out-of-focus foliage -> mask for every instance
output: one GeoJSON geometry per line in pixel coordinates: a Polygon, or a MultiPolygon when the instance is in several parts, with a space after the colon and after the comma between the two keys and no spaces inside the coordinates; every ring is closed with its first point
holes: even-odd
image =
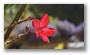
{"type": "Polygon", "coordinates": [[[14,4],[4,4],[4,12],[13,5],[14,4]]]}

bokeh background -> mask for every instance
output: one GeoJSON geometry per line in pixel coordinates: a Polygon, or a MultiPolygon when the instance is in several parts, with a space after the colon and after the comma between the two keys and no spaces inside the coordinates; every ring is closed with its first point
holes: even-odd
{"type": "MultiPolygon", "coordinates": [[[[20,21],[25,19],[30,16],[34,16],[36,18],[41,19],[42,15],[46,13],[49,15],[50,23],[49,21],[48,27],[51,27],[56,29],[56,31],[50,38],[49,36],[50,42],[51,43],[47,43],[43,42],[41,38],[37,38],[36,39],[35,34],[29,34],[25,36],[20,39],[18,40],[20,41],[13,43],[15,44],[9,44],[5,45],[4,44],[5,48],[14,49],[84,49],[84,4],[28,4],[19,20],[20,21]]],[[[4,11],[4,30],[5,28],[4,32],[8,31],[7,30],[7,27],[10,25],[14,18],[17,12],[22,5],[23,4],[12,4],[12,6],[8,8],[8,9],[4,11]]],[[[26,22],[24,22],[15,26],[13,30],[8,39],[8,41],[11,40],[20,34],[25,32],[25,28],[28,24],[30,26],[30,30],[33,30],[32,24],[32,20],[26,22]]],[[[5,4],[4,7],[5,9],[5,4]]]]}

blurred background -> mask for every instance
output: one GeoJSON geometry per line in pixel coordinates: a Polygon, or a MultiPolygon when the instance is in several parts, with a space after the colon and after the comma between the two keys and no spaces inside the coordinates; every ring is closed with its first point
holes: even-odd
{"type": "MultiPolygon", "coordinates": [[[[14,49],[83,49],[84,47],[84,4],[28,4],[19,20],[20,21],[25,19],[30,16],[35,16],[35,18],[41,19],[42,15],[44,15],[46,12],[49,16],[49,20],[50,19],[48,26],[49,27],[55,28],[56,30],[56,31],[50,38],[49,36],[50,42],[51,43],[47,43],[43,42],[41,38],[37,38],[36,39],[35,34],[30,34],[26,35],[13,44],[9,44],[5,45],[5,48],[14,49]]],[[[4,11],[4,28],[5,30],[4,31],[5,33],[7,29],[5,29],[6,28],[10,25],[14,18],[17,12],[22,5],[20,4],[13,4],[11,7],[4,11]]],[[[32,20],[26,22],[24,22],[15,26],[13,30],[8,39],[8,41],[11,40],[20,34],[25,32],[25,28],[28,24],[30,26],[30,30],[33,30],[32,24],[32,20]]],[[[5,8],[5,5],[4,6],[5,8]]]]}

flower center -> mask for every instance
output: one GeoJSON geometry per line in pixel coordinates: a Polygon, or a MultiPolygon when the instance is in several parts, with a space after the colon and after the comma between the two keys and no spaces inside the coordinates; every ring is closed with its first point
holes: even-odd
{"type": "Polygon", "coordinates": [[[43,32],[43,28],[41,27],[40,27],[35,30],[38,32],[43,32]]]}

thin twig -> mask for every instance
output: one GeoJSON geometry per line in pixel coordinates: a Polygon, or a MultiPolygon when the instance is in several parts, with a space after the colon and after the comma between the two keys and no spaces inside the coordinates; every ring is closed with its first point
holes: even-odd
{"type": "Polygon", "coordinates": [[[13,42],[15,42],[21,37],[29,33],[29,32],[25,33],[19,35],[12,40],[10,41],[6,41],[4,44],[4,45],[9,44],[13,42]]]}
{"type": "Polygon", "coordinates": [[[18,24],[28,21],[33,19],[33,18],[29,16],[27,19],[17,22],[16,22],[10,26],[12,27],[18,24]]]}
{"type": "Polygon", "coordinates": [[[18,24],[28,21],[33,19],[35,17],[30,17],[30,16],[24,20],[17,22],[16,22],[10,26],[9,26],[5,28],[4,27],[4,32],[7,28],[12,27],[18,24]]]}

